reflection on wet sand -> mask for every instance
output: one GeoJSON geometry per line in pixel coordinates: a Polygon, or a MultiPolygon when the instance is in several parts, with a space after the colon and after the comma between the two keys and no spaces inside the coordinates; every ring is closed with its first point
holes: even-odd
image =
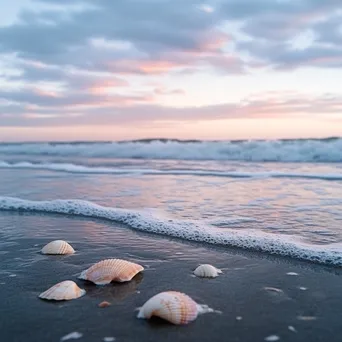
{"type": "Polygon", "coordinates": [[[104,286],[97,286],[92,283],[87,281],[83,283],[83,287],[87,291],[87,295],[91,297],[95,297],[99,299],[99,301],[105,300],[109,302],[119,302],[125,299],[129,296],[137,292],[138,285],[142,282],[143,278],[143,273],[138,273],[130,282],[120,283],[112,282],[111,284],[104,286]]]}

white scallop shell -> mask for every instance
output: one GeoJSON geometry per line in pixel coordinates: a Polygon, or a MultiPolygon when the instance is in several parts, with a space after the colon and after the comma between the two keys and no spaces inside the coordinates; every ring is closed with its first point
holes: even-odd
{"type": "Polygon", "coordinates": [[[75,282],[68,280],[59,283],[53,286],[44,292],[39,295],[39,298],[43,299],[52,300],[69,300],[78,298],[83,296],[86,292],[86,291],[78,287],[78,286],[75,282]]]}
{"type": "Polygon", "coordinates": [[[73,248],[70,244],[65,241],[61,240],[56,240],[54,241],[53,241],[44,246],[41,251],[42,254],[53,254],[57,255],[67,254],[71,254],[75,253],[74,249],[73,248]]]}
{"type": "Polygon", "coordinates": [[[83,271],[78,278],[90,281],[98,285],[103,285],[108,284],[113,281],[120,282],[126,282],[131,280],[135,275],[144,270],[144,267],[138,264],[124,260],[120,259],[107,259],[99,262],[95,264],[88,269],[83,271]]]}
{"type": "Polygon", "coordinates": [[[174,291],[167,291],[158,294],[149,299],[139,310],[137,318],[149,319],[153,316],[157,316],[174,324],[179,325],[187,324],[196,319],[199,314],[207,312],[214,312],[214,310],[205,305],[199,305],[191,298],[186,294],[174,291]]]}
{"type": "Polygon", "coordinates": [[[202,264],[195,269],[194,273],[197,277],[201,277],[214,278],[218,276],[218,275],[222,273],[222,271],[213,266],[209,264],[202,264]]]}

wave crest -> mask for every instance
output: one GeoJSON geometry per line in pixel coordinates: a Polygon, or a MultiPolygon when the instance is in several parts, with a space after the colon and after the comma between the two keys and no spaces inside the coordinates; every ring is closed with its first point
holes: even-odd
{"type": "Polygon", "coordinates": [[[95,166],[89,166],[66,163],[33,163],[26,161],[14,163],[10,163],[5,161],[0,161],[0,169],[25,169],[46,170],[71,173],[90,174],[134,175],[148,175],[163,176],[167,175],[180,176],[201,176],[235,178],[300,178],[309,179],[332,180],[342,180],[342,173],[327,173],[323,174],[317,173],[281,172],[277,171],[251,172],[231,171],[199,170],[183,170],[171,169],[167,170],[151,169],[129,169],[95,166]]]}
{"type": "Polygon", "coordinates": [[[332,138],[330,139],[311,139],[263,141],[195,141],[161,140],[150,140],[119,142],[90,143],[85,142],[75,143],[32,143],[0,144],[0,154],[7,155],[58,156],[68,157],[107,158],[128,158],[153,159],[198,160],[219,160],[269,162],[342,162],[342,138],[332,138]]]}

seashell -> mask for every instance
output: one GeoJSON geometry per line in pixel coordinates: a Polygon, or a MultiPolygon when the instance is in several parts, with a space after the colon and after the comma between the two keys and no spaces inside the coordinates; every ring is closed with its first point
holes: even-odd
{"type": "Polygon", "coordinates": [[[99,302],[98,307],[103,308],[107,307],[111,305],[111,303],[107,301],[104,301],[100,303],[99,302]]]}
{"type": "Polygon", "coordinates": [[[201,277],[214,278],[218,276],[218,275],[222,273],[222,271],[209,264],[202,264],[195,269],[194,273],[197,277],[201,277]]]}
{"type": "Polygon", "coordinates": [[[86,291],[78,287],[78,286],[75,282],[68,280],[59,283],[53,286],[44,292],[39,295],[39,298],[43,299],[52,300],[68,300],[75,299],[81,297],[85,295],[86,291]]]}
{"type": "Polygon", "coordinates": [[[104,337],[103,340],[105,342],[111,342],[115,341],[115,337],[104,337]]]}
{"type": "Polygon", "coordinates": [[[274,342],[279,340],[280,339],[279,336],[275,335],[271,335],[267,337],[263,340],[270,342],[274,342]]]}
{"type": "Polygon", "coordinates": [[[210,312],[214,312],[214,310],[205,305],[199,305],[191,298],[186,294],[174,291],[167,291],[158,294],[151,298],[139,309],[138,318],[148,319],[153,316],[157,316],[174,324],[179,325],[187,324],[196,319],[199,314],[210,312]]]}
{"type": "Polygon", "coordinates": [[[92,282],[98,285],[103,285],[108,284],[113,281],[120,282],[126,282],[131,280],[135,275],[144,270],[144,267],[138,264],[130,262],[125,260],[119,259],[106,259],[95,264],[88,269],[84,271],[80,274],[79,279],[87,280],[92,282]]]}
{"type": "Polygon", "coordinates": [[[75,331],[75,332],[70,333],[64,336],[60,339],[61,342],[66,341],[72,339],[78,339],[82,337],[83,335],[84,334],[75,331]]]}
{"type": "Polygon", "coordinates": [[[72,246],[65,241],[61,240],[56,240],[54,241],[53,241],[44,246],[41,251],[42,254],[52,254],[56,255],[71,254],[75,253],[75,252],[72,246]]]}

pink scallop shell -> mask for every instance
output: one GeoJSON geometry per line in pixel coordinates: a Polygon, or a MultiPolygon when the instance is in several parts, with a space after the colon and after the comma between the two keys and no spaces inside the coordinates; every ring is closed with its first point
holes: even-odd
{"type": "Polygon", "coordinates": [[[52,300],[69,300],[78,298],[83,296],[86,292],[86,291],[78,287],[78,286],[75,282],[68,280],[59,283],[53,286],[44,292],[39,295],[39,298],[43,299],[52,300]]]}
{"type": "Polygon", "coordinates": [[[179,325],[187,324],[195,320],[200,313],[209,312],[213,312],[213,310],[204,305],[203,306],[198,304],[186,294],[174,291],[167,291],[158,294],[151,298],[139,309],[138,318],[143,318],[148,319],[153,316],[157,316],[174,324],[179,325]]]}
{"type": "Polygon", "coordinates": [[[71,254],[75,253],[74,249],[73,248],[70,244],[65,241],[61,240],[54,240],[56,241],[52,241],[43,247],[41,251],[42,254],[52,254],[56,255],[71,254]]]}
{"type": "Polygon", "coordinates": [[[88,269],[82,272],[78,278],[90,281],[98,285],[103,285],[108,284],[113,281],[120,282],[126,282],[131,280],[135,275],[144,270],[144,267],[138,264],[130,262],[125,260],[117,259],[106,259],[95,264],[88,269]]]}

